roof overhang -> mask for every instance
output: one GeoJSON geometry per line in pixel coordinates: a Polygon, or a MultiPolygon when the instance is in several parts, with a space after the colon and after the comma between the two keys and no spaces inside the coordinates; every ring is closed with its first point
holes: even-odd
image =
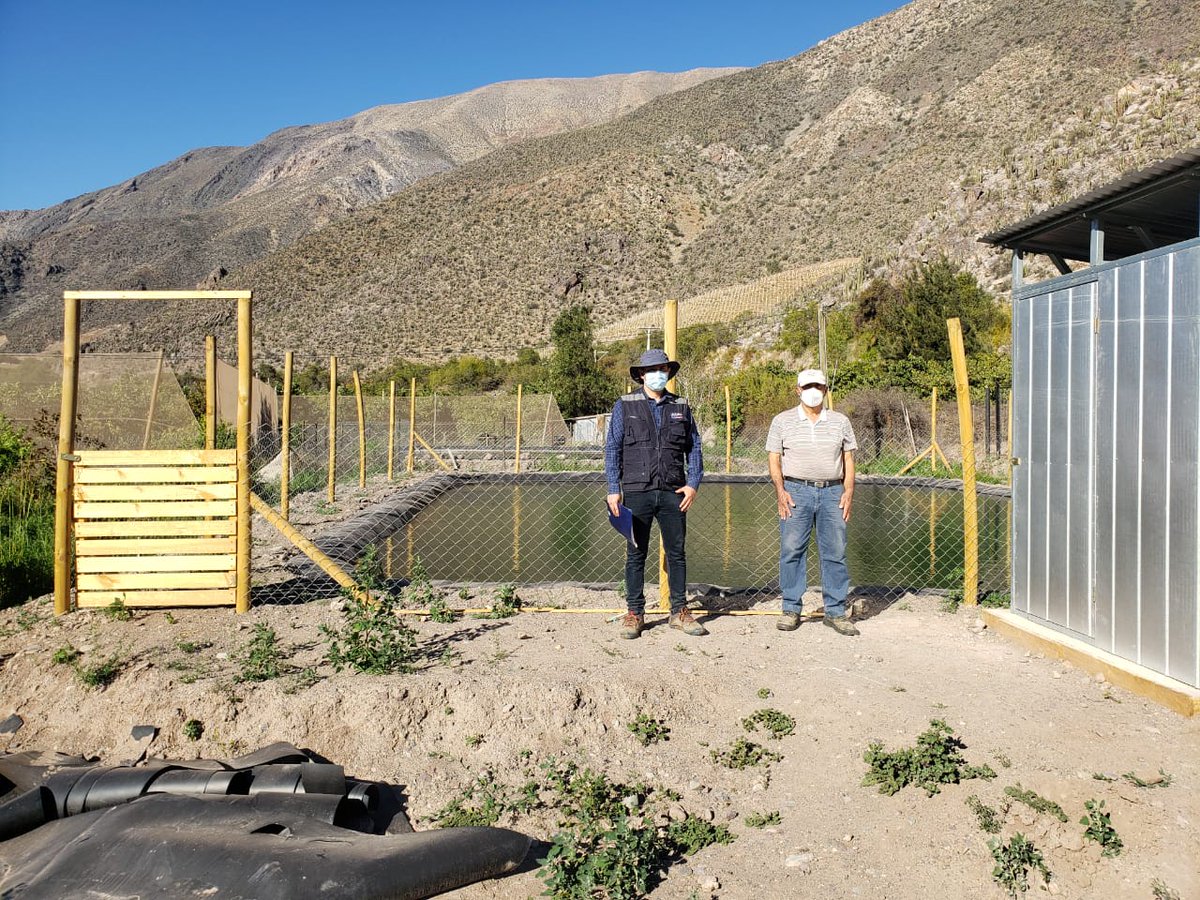
{"type": "Polygon", "coordinates": [[[1064,260],[1090,261],[1093,220],[1104,231],[1103,256],[1105,261],[1119,259],[1200,236],[1200,148],[1195,148],[1131,174],[1070,201],[1011,225],[979,237],[980,241],[1024,253],[1044,254],[1064,260]]]}

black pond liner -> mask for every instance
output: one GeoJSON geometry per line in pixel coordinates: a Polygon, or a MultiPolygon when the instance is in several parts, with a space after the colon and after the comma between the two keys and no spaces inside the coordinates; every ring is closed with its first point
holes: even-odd
{"type": "Polygon", "coordinates": [[[144,766],[99,766],[75,757],[40,758],[38,754],[0,754],[0,896],[31,898],[204,896],[222,898],[424,898],[515,870],[526,857],[532,840],[523,834],[501,828],[456,828],[414,833],[402,810],[403,793],[396,786],[347,778],[341,766],[316,760],[289,744],[280,743],[235,760],[154,761],[144,766]]]}
{"type": "MultiPolygon", "coordinates": [[[[349,519],[333,524],[313,542],[316,546],[349,571],[369,546],[377,544],[381,535],[394,532],[447,492],[462,486],[477,484],[595,484],[600,491],[606,483],[602,472],[566,473],[439,473],[414,484],[400,488],[349,519]]],[[[298,550],[283,565],[297,576],[289,585],[303,595],[306,601],[339,596],[341,588],[298,550]]],[[[962,492],[963,484],[960,479],[859,474],[855,483],[962,492]]],[[[769,584],[754,588],[733,588],[715,585],[689,583],[688,591],[705,596],[753,595],[778,586],[769,584]]],[[[705,475],[704,484],[768,484],[768,475],[714,473],[705,475]]],[[[976,482],[977,494],[998,497],[1011,497],[1010,486],[976,482]]],[[[279,597],[278,583],[261,587],[261,599],[256,595],[254,602],[270,603],[279,597]]],[[[590,589],[614,589],[614,583],[597,584],[563,581],[554,583],[590,589]]],[[[406,579],[395,579],[386,585],[391,589],[400,589],[408,583],[406,579]]]]}

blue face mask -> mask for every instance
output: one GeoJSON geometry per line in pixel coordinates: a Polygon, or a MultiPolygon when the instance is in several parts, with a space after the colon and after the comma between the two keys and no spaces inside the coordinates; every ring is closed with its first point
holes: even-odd
{"type": "Polygon", "coordinates": [[[656,392],[664,390],[668,381],[668,373],[660,371],[653,371],[645,374],[643,380],[646,387],[656,392]]]}

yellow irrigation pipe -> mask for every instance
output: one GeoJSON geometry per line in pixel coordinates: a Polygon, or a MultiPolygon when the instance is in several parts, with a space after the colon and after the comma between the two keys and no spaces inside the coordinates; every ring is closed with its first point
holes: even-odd
{"type": "MultiPolygon", "coordinates": [[[[572,609],[553,607],[522,607],[516,612],[521,613],[597,614],[623,615],[628,612],[628,608],[590,608],[572,609]]],[[[692,612],[697,615],[718,616],[779,616],[779,610],[713,610],[693,609],[692,612]]],[[[454,614],[482,614],[492,612],[492,607],[483,607],[479,608],[451,609],[454,614]]],[[[431,615],[428,609],[395,609],[396,615],[431,615]]],[[[815,612],[801,614],[806,618],[819,618],[823,616],[823,611],[819,610],[815,612]]]]}

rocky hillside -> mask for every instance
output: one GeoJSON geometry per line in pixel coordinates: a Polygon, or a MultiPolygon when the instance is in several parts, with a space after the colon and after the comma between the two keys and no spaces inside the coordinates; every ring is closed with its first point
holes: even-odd
{"type": "Polygon", "coordinates": [[[43,210],[0,212],[0,329],[25,349],[36,349],[43,336],[45,310],[54,306],[53,297],[66,287],[187,287],[202,282],[218,283],[225,273],[291,243],[304,234],[387,197],[424,177],[447,171],[512,143],[614,119],[655,98],[737,69],[700,69],[677,74],[647,72],[582,79],[545,79],[502,83],[444,98],[374,108],[342,121],[286,128],[249,147],[202,148],[125,182],[43,210]]]}
{"type": "MultiPolygon", "coordinates": [[[[999,288],[1008,263],[973,244],[982,231],[1196,142],[1200,5],[1178,0],[917,0],[895,12],[831,38],[797,57],[721,78],[657,99],[614,121],[513,146],[423,181],[233,273],[226,282],[256,289],[259,351],[274,360],[287,348],[316,355],[335,351],[367,367],[396,355],[431,358],[457,352],[500,353],[543,343],[557,311],[580,297],[592,303],[602,326],[659,303],[826,260],[861,256],[870,271],[884,271],[946,249],[999,288]]],[[[160,311],[102,336],[104,346],[193,348],[204,328],[228,332],[223,310],[190,317],[160,311]]]]}

